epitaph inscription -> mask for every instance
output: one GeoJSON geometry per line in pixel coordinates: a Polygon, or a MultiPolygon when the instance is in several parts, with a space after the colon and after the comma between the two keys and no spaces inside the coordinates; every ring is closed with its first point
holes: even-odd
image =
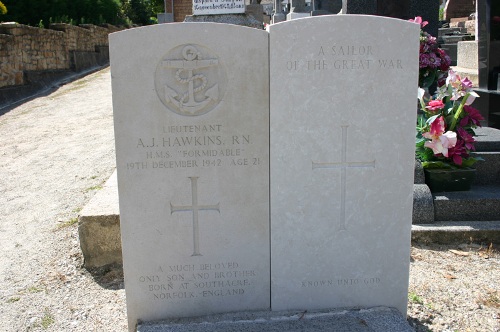
{"type": "Polygon", "coordinates": [[[313,170],[316,169],[328,168],[329,169],[341,169],[341,206],[339,230],[346,230],[346,215],[345,211],[346,193],[346,173],[348,168],[375,168],[375,160],[367,161],[347,161],[347,150],[348,138],[347,131],[349,126],[346,125],[341,126],[342,130],[342,139],[341,162],[312,162],[312,166],[313,170]]]}
{"type": "Polygon", "coordinates": [[[374,70],[380,70],[400,71],[405,69],[402,59],[395,57],[389,57],[381,54],[379,46],[366,44],[334,44],[332,45],[322,45],[313,50],[313,53],[309,54],[307,58],[297,59],[289,59],[286,63],[286,69],[291,72],[298,71],[304,71],[312,73],[320,71],[352,71],[356,72],[374,70]]]}
{"type": "Polygon", "coordinates": [[[167,53],[161,60],[157,67],[155,75],[155,84],[157,95],[165,106],[172,111],[180,115],[189,116],[197,116],[205,114],[213,109],[221,100],[224,93],[226,82],[225,70],[214,53],[200,45],[185,44],[174,48],[167,53]]]}
{"type": "Polygon", "coordinates": [[[191,181],[191,186],[192,202],[190,206],[175,206],[170,202],[171,215],[175,212],[192,212],[193,216],[193,242],[194,248],[192,256],[201,256],[199,245],[199,211],[216,211],[220,213],[219,203],[212,205],[198,205],[198,190],[197,183],[198,177],[188,177],[191,181]]]}

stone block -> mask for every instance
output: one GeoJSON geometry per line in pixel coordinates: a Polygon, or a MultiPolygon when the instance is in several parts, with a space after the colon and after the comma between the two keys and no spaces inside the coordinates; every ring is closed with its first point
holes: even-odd
{"type": "Polygon", "coordinates": [[[433,193],[434,198],[435,216],[435,221],[479,221],[500,220],[500,191],[498,186],[485,186],[473,185],[472,190],[470,191],[445,192],[441,193],[433,193]]]}
{"type": "Polygon", "coordinates": [[[465,68],[473,69],[478,70],[478,41],[460,41],[457,45],[457,66],[465,68]]]}
{"type": "Polygon", "coordinates": [[[433,197],[429,188],[426,184],[414,184],[413,210],[412,224],[426,224],[434,222],[434,210],[433,197]]]}
{"type": "Polygon", "coordinates": [[[14,78],[14,85],[23,85],[24,83],[24,76],[23,72],[16,72],[14,78]]]}
{"type": "Polygon", "coordinates": [[[492,152],[479,152],[481,151],[473,153],[473,156],[481,157],[485,160],[477,162],[474,166],[477,171],[476,178],[474,183],[480,185],[490,185],[495,184],[500,185],[500,151],[492,152]]]}
{"type": "Polygon", "coordinates": [[[414,177],[414,184],[424,184],[425,182],[425,176],[423,168],[421,163],[419,160],[415,160],[414,177]]]}
{"type": "Polygon", "coordinates": [[[458,18],[467,17],[476,11],[475,2],[474,0],[448,0],[445,7],[444,12],[444,16],[445,20],[449,21],[454,18],[458,18]]]}
{"type": "Polygon", "coordinates": [[[120,224],[116,170],[100,191],[98,191],[95,195],[80,213],[78,228],[79,232],[80,244],[84,258],[84,266],[89,269],[111,266],[122,266],[122,252],[121,247],[120,224]]]}
{"type": "Polygon", "coordinates": [[[217,315],[157,322],[143,322],[138,325],[137,332],[206,332],[210,331],[225,332],[299,332],[322,332],[326,331],[343,332],[410,332],[414,331],[403,316],[396,309],[383,307],[376,307],[363,310],[333,310],[316,312],[312,311],[302,312],[248,312],[217,315]]]}

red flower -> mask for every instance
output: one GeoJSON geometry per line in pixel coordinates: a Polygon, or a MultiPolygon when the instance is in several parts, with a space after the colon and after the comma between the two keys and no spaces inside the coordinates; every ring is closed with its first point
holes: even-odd
{"type": "Polygon", "coordinates": [[[484,119],[478,110],[469,105],[464,105],[464,110],[466,113],[465,117],[460,121],[460,126],[464,127],[465,126],[469,125],[473,125],[481,127],[480,122],[480,121],[485,120],[484,119]]]}
{"type": "Polygon", "coordinates": [[[441,109],[445,106],[443,102],[440,100],[432,100],[428,102],[428,106],[426,106],[426,110],[427,109],[431,111],[437,111],[441,109]]]}
{"type": "Polygon", "coordinates": [[[460,127],[458,127],[457,130],[458,136],[459,134],[459,139],[463,140],[463,144],[464,144],[466,149],[475,151],[475,147],[474,144],[475,140],[472,135],[471,135],[464,129],[460,127]]]}
{"type": "Polygon", "coordinates": [[[464,145],[464,141],[460,139],[457,139],[457,141],[456,145],[452,148],[448,149],[448,157],[452,158],[453,161],[456,165],[461,166],[462,164],[462,158],[467,158],[468,156],[467,150],[465,149],[464,145]]]}

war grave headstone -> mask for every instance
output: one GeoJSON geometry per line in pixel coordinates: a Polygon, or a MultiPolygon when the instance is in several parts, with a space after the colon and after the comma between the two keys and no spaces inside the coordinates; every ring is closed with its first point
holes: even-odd
{"type": "Polygon", "coordinates": [[[418,47],[419,25],[396,19],[371,16],[336,15],[297,20],[270,26],[271,192],[271,302],[273,310],[308,310],[337,307],[367,307],[380,305],[397,308],[402,314],[406,315],[413,196],[415,100],[418,83],[418,47]],[[310,30],[322,32],[311,37],[310,30]]]}
{"type": "Polygon", "coordinates": [[[270,306],[269,199],[269,130],[268,35],[265,31],[237,26],[211,23],[176,23],[128,30],[110,35],[111,67],[122,242],[129,328],[132,332],[139,319],[143,321],[245,310],[268,310],[270,306]]]}

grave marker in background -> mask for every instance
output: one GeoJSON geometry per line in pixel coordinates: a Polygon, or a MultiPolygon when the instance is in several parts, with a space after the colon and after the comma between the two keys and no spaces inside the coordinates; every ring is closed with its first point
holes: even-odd
{"type": "Polygon", "coordinates": [[[133,29],[111,35],[110,41],[113,100],[123,255],[129,329],[133,330],[138,320],[146,321],[166,318],[194,316],[225,312],[269,309],[270,280],[269,223],[269,131],[268,34],[261,30],[212,23],[188,24],[180,23],[133,29]]]}
{"type": "Polygon", "coordinates": [[[245,0],[193,0],[193,15],[209,15],[232,14],[238,14],[245,13],[245,0]]]}
{"type": "Polygon", "coordinates": [[[415,104],[418,82],[418,47],[419,25],[400,20],[380,17],[342,15],[338,16],[323,16],[278,24],[270,26],[271,151],[271,303],[273,310],[309,310],[342,307],[388,306],[397,308],[402,314],[406,314],[412,208],[414,161],[415,104]],[[312,39],[310,31],[318,32],[312,39]]]}

